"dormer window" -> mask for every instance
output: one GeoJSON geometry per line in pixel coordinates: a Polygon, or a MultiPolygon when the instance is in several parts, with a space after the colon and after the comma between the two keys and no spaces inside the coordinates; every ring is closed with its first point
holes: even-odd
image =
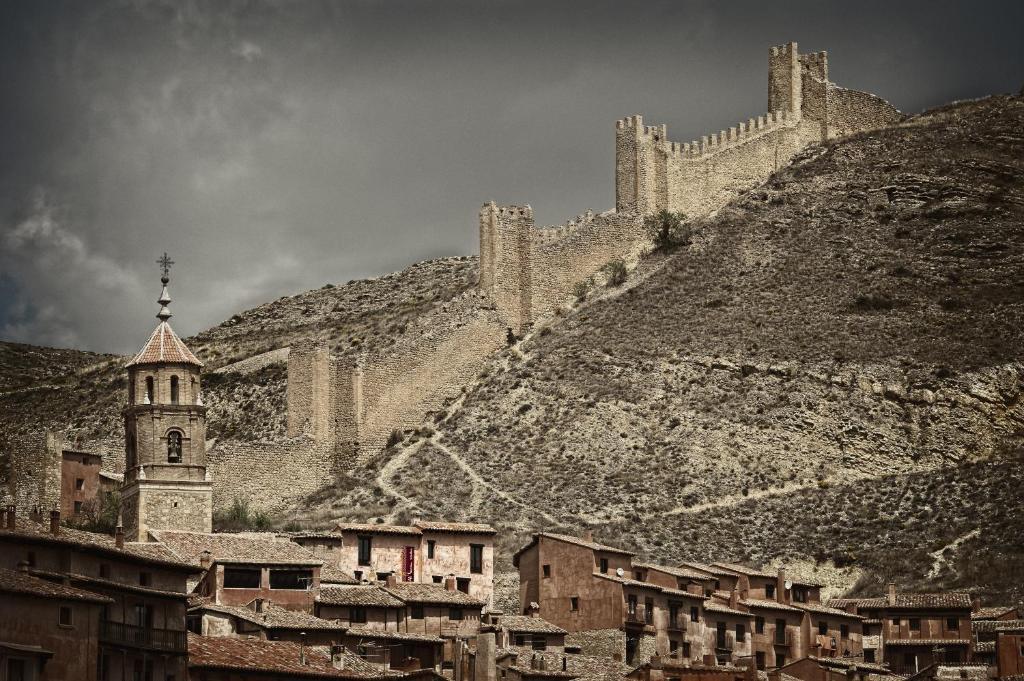
{"type": "Polygon", "coordinates": [[[170,381],[170,402],[175,405],[179,404],[179,379],[177,375],[172,375],[170,381]]]}
{"type": "Polygon", "coordinates": [[[182,457],[182,434],[177,431],[172,431],[168,433],[167,439],[168,463],[181,463],[182,457]]]}
{"type": "Polygon", "coordinates": [[[150,404],[154,403],[154,390],[155,386],[154,379],[151,375],[146,378],[146,386],[145,403],[150,404]]]}

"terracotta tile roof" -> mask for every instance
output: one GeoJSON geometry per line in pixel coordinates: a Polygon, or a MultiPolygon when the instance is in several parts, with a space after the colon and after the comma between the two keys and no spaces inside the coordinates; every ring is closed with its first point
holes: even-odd
{"type": "Polygon", "coordinates": [[[416,603],[476,607],[484,607],[485,602],[471,597],[466,593],[456,590],[449,591],[440,585],[429,583],[400,582],[394,586],[382,587],[385,591],[407,603],[416,603]]]}
{"type": "Polygon", "coordinates": [[[753,617],[750,613],[734,609],[724,604],[713,601],[707,601],[704,605],[705,612],[714,612],[726,614],[737,615],[745,617],[753,617]]]}
{"type": "Polygon", "coordinates": [[[444,644],[444,639],[440,637],[427,634],[423,634],[403,632],[388,631],[362,626],[354,626],[347,629],[346,635],[350,636],[370,639],[387,640],[411,641],[444,644]]]}
{"type": "Polygon", "coordinates": [[[1024,619],[1017,619],[1015,620],[977,620],[972,622],[972,631],[976,633],[1011,632],[1012,631],[1024,631],[1024,619]]]}
{"type": "Polygon", "coordinates": [[[536,653],[545,659],[549,670],[561,671],[562,657],[565,658],[569,673],[576,676],[580,681],[623,681],[625,675],[631,671],[631,667],[624,664],[605,657],[598,657],[580,654],[570,654],[564,655],[558,652],[534,651],[528,647],[509,647],[497,650],[496,658],[505,655],[514,655],[518,658],[513,666],[526,669],[527,672],[537,672],[529,669],[531,656],[536,653]]]}
{"type": "Polygon", "coordinates": [[[181,561],[174,554],[157,544],[145,542],[125,542],[124,547],[120,549],[116,547],[115,538],[109,535],[79,530],[62,526],[58,535],[53,535],[48,527],[23,517],[18,517],[15,530],[0,528],[0,540],[21,541],[60,545],[100,554],[106,557],[133,562],[138,562],[188,572],[198,572],[194,566],[181,561]]]}
{"type": "Polygon", "coordinates": [[[355,585],[361,583],[351,575],[347,573],[332,563],[325,562],[321,568],[320,579],[321,577],[321,584],[334,584],[355,585]]]}
{"type": "Polygon", "coordinates": [[[923,646],[927,645],[931,646],[936,645],[970,645],[971,641],[964,639],[888,639],[884,641],[886,646],[923,646]]]}
{"type": "Polygon", "coordinates": [[[674,596],[685,597],[702,601],[707,600],[707,597],[702,594],[696,594],[685,590],[662,587],[661,590],[663,594],[674,596]]]}
{"type": "Polygon", "coordinates": [[[889,605],[887,597],[881,597],[858,599],[830,599],[827,605],[843,609],[846,605],[853,604],[859,609],[970,609],[972,604],[970,594],[961,592],[943,592],[941,593],[896,593],[895,605],[889,605]]]}
{"type": "Polygon", "coordinates": [[[88,602],[99,604],[113,604],[114,600],[105,596],[50,581],[33,576],[25,572],[0,568],[0,593],[18,594],[42,598],[88,602]]]}
{"type": "Polygon", "coordinates": [[[777,574],[763,571],[739,564],[722,562],[715,562],[712,566],[725,571],[748,576],[776,579],[777,574]]]}
{"type": "Polygon", "coordinates": [[[416,520],[413,524],[416,527],[425,532],[453,533],[470,534],[478,534],[497,535],[497,530],[487,524],[416,520]]]}
{"type": "Polygon", "coordinates": [[[691,561],[685,561],[680,563],[680,567],[685,568],[689,568],[704,572],[714,576],[729,576],[734,577],[737,575],[734,572],[728,571],[714,565],[691,561]]]}
{"type": "Polygon", "coordinates": [[[650,563],[638,562],[634,562],[632,567],[637,568],[659,571],[679,578],[690,579],[697,581],[706,581],[712,579],[712,574],[702,572],[695,569],[683,567],[674,567],[650,563]]]}
{"type": "Polygon", "coordinates": [[[188,668],[200,670],[230,670],[247,672],[285,675],[289,678],[383,678],[395,675],[383,673],[351,653],[346,653],[345,670],[334,669],[329,657],[322,648],[306,646],[305,651],[306,664],[300,661],[300,643],[229,637],[204,637],[189,632],[188,637],[188,668]]]}
{"type": "MultiPolygon", "coordinates": [[[[810,656],[806,657],[824,666],[841,669],[848,669],[888,675],[892,673],[890,669],[883,665],[839,658],[833,658],[810,656]]],[[[796,660],[793,664],[800,662],[800,660],[796,660]]],[[[785,669],[784,665],[781,669],[785,669]]]]}
{"type": "Polygon", "coordinates": [[[344,625],[337,621],[320,618],[308,613],[289,610],[271,603],[266,604],[264,612],[260,613],[249,607],[241,606],[233,606],[211,603],[206,603],[191,610],[203,610],[222,613],[234,616],[267,629],[310,630],[332,630],[341,631],[347,629],[344,625]]]}
{"type": "Polygon", "coordinates": [[[971,613],[972,620],[977,620],[994,619],[1006,614],[1017,609],[1011,606],[992,606],[990,607],[983,607],[976,610],[971,613]]]}
{"type": "Polygon", "coordinates": [[[634,556],[635,553],[618,548],[598,543],[577,537],[555,533],[547,532],[539,532],[533,534],[530,541],[519,549],[513,554],[513,564],[518,566],[518,560],[520,555],[538,542],[541,537],[546,537],[554,540],[572,544],[596,551],[606,552],[629,556],[634,556]]]}
{"type": "Polygon", "coordinates": [[[596,570],[592,576],[615,582],[627,586],[639,588],[644,588],[660,592],[663,591],[663,587],[652,583],[639,581],[633,579],[610,574],[602,573],[596,570]]]}
{"type": "Polygon", "coordinates": [[[996,641],[978,641],[974,643],[974,653],[990,653],[995,652],[996,641]]]}
{"type": "Polygon", "coordinates": [[[143,364],[158,363],[180,363],[200,367],[204,366],[184,344],[166,321],[162,321],[156,328],[149,339],[140,351],[125,367],[130,367],[143,364]]]}
{"type": "Polygon", "coordinates": [[[403,601],[389,593],[382,588],[375,585],[363,585],[347,586],[322,586],[317,601],[325,605],[399,608],[405,605],[403,601]]]}
{"type": "Polygon", "coordinates": [[[802,610],[809,612],[847,618],[864,620],[865,618],[856,614],[849,613],[844,610],[827,606],[819,603],[792,603],[793,606],[802,610]]]}
{"type": "Polygon", "coordinates": [[[294,540],[303,539],[323,539],[327,540],[331,539],[339,541],[343,540],[344,536],[342,533],[328,530],[318,531],[313,529],[309,531],[281,532],[278,536],[294,540]]]}
{"type": "Polygon", "coordinates": [[[199,566],[202,552],[210,551],[215,562],[230,563],[317,566],[322,564],[321,560],[313,556],[311,552],[296,543],[283,539],[265,538],[249,535],[222,533],[206,533],[162,530],[150,532],[156,539],[182,560],[199,566]]]}
{"type": "Polygon", "coordinates": [[[188,595],[183,591],[171,591],[146,587],[136,584],[122,582],[74,573],[67,573],[30,569],[31,574],[48,579],[68,580],[73,584],[87,588],[92,588],[100,592],[112,589],[121,592],[125,591],[142,595],[187,600],[188,595]]]}
{"type": "Polygon", "coordinates": [[[539,617],[535,617],[519,615],[509,615],[501,617],[498,625],[511,632],[565,634],[567,631],[539,617]]]}
{"type": "Polygon", "coordinates": [[[378,534],[417,535],[423,534],[418,527],[396,525],[365,523],[338,523],[335,527],[335,531],[340,533],[347,532],[378,534]]]}
{"type": "Polygon", "coordinates": [[[780,603],[774,600],[768,600],[747,598],[740,600],[740,603],[752,609],[765,609],[802,613],[803,611],[798,608],[788,604],[780,603]]]}

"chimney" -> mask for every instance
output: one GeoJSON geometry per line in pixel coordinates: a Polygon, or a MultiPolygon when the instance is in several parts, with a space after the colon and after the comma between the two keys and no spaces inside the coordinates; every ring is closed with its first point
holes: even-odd
{"type": "Polygon", "coordinates": [[[397,577],[394,572],[389,572],[385,579],[385,585],[388,587],[397,587],[397,577]]]}
{"type": "Polygon", "coordinates": [[[778,602],[783,604],[788,601],[785,587],[786,581],[786,572],[784,567],[779,567],[777,575],[777,580],[775,592],[776,592],[776,599],[778,602]]]}
{"type": "Polygon", "coordinates": [[[492,632],[487,632],[478,635],[477,639],[476,658],[475,666],[476,674],[476,679],[483,681],[495,681],[497,676],[496,667],[496,635],[492,632]]]}
{"type": "Polygon", "coordinates": [[[583,531],[582,540],[589,542],[593,542],[593,533],[590,529],[583,531]]]}
{"type": "Polygon", "coordinates": [[[116,548],[120,549],[124,549],[124,533],[123,526],[119,523],[115,529],[115,542],[116,548]]]}
{"type": "Polygon", "coordinates": [[[738,607],[739,595],[737,588],[733,588],[729,595],[729,607],[734,609],[738,607]]]}
{"type": "Polygon", "coordinates": [[[299,663],[302,665],[307,665],[306,658],[305,648],[306,646],[306,633],[301,631],[300,636],[299,663]]]}
{"type": "Polygon", "coordinates": [[[972,611],[976,612],[981,609],[981,601],[980,597],[974,597],[972,600],[972,611]]]}
{"type": "Polygon", "coordinates": [[[888,595],[887,602],[890,607],[896,605],[896,587],[895,583],[891,582],[888,585],[888,595]]]}
{"type": "Polygon", "coordinates": [[[450,574],[445,577],[444,584],[444,588],[448,591],[452,591],[452,592],[457,590],[457,586],[456,577],[452,574],[450,574]]]}
{"type": "Polygon", "coordinates": [[[29,571],[29,561],[20,561],[17,565],[18,571],[27,574],[29,571]]]}
{"type": "Polygon", "coordinates": [[[212,564],[212,553],[208,550],[203,550],[200,555],[200,567],[204,570],[208,570],[212,564]]]}
{"type": "Polygon", "coordinates": [[[332,666],[338,670],[345,670],[345,661],[344,648],[342,645],[332,644],[330,649],[332,666]]]}
{"type": "Polygon", "coordinates": [[[55,536],[59,535],[60,531],[60,511],[55,509],[50,512],[50,533],[55,536]]]}
{"type": "Polygon", "coordinates": [[[7,506],[6,528],[9,530],[16,530],[16,506],[12,504],[7,506]]]}
{"type": "Polygon", "coordinates": [[[265,613],[266,609],[266,604],[264,598],[256,598],[254,601],[254,608],[255,612],[260,613],[265,613]]]}

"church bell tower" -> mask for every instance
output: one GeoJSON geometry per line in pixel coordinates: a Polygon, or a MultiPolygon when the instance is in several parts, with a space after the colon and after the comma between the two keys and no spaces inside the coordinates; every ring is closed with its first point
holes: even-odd
{"type": "Polygon", "coordinates": [[[167,286],[172,262],[165,253],[158,263],[162,268],[159,323],[142,349],[126,366],[128,374],[128,402],[123,412],[125,432],[126,464],[121,502],[127,540],[148,541],[150,530],[184,530],[202,532],[212,532],[212,486],[206,470],[206,410],[201,395],[201,363],[174,332],[168,321],[171,316],[168,306],[171,302],[167,286]]]}

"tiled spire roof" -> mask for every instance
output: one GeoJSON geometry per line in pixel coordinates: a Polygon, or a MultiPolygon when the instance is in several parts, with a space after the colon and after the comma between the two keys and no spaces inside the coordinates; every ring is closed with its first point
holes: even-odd
{"type": "Polygon", "coordinates": [[[202,364],[180,339],[169,325],[168,321],[172,314],[167,306],[172,302],[167,287],[169,280],[169,269],[173,263],[165,252],[161,259],[156,262],[162,267],[162,289],[161,294],[157,302],[161,307],[156,317],[161,321],[143,348],[126,366],[130,367],[141,364],[158,363],[182,363],[202,367],[202,364]]]}

